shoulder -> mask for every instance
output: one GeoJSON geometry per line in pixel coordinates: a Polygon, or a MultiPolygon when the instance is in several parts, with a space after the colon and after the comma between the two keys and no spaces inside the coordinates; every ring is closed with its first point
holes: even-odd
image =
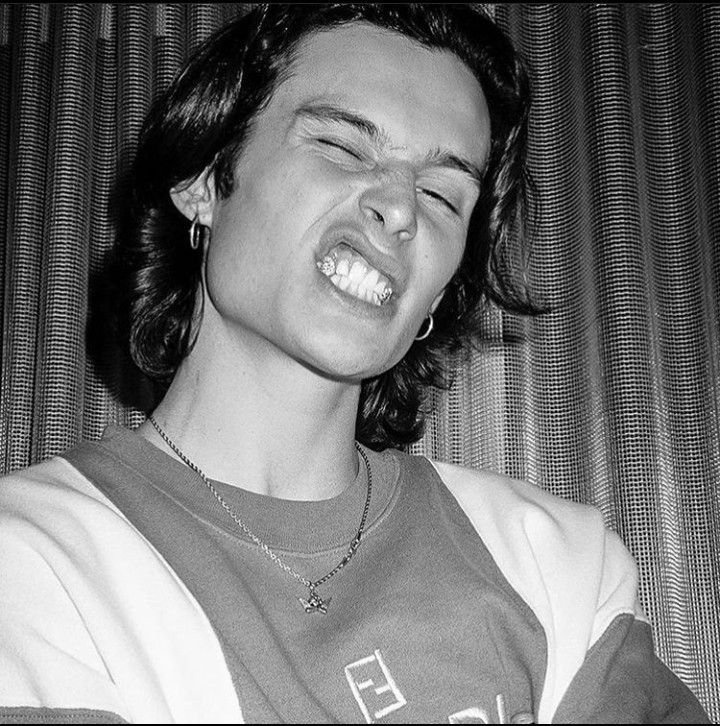
{"type": "Polygon", "coordinates": [[[20,510],[41,501],[50,504],[68,499],[75,501],[86,499],[113,507],[88,480],[84,475],[63,457],[57,456],[42,462],[0,477],[0,511],[4,514],[20,510]]]}
{"type": "MultiPolygon", "coordinates": [[[[400,466],[413,481],[413,486],[422,483],[455,500],[501,566],[509,556],[546,554],[559,566],[563,560],[581,560],[586,567],[590,564],[587,559],[595,560],[604,556],[608,546],[613,548],[616,543],[616,535],[606,529],[601,512],[596,507],[575,502],[555,495],[537,486],[497,473],[394,452],[400,466]]],[[[627,551],[617,540],[619,546],[616,556],[622,559],[627,551]]],[[[627,566],[633,567],[632,558],[625,558],[627,566]]]]}
{"type": "Polygon", "coordinates": [[[637,583],[637,569],[634,559],[616,533],[606,527],[601,513],[596,507],[561,498],[529,483],[495,473],[433,461],[433,465],[443,483],[454,497],[495,556],[517,568],[530,558],[522,568],[526,577],[530,568],[569,592],[573,585],[584,587],[592,582],[598,600],[602,600],[605,589],[624,581],[627,585],[627,597],[632,599],[634,609],[634,594],[637,583]]]}
{"type": "Polygon", "coordinates": [[[119,509],[86,477],[64,458],[54,458],[0,479],[0,583],[0,673],[0,706],[107,711],[130,721],[195,723],[203,717],[220,722],[236,722],[241,712],[220,645],[203,610],[157,550],[136,530],[119,509]]]}
{"type": "Polygon", "coordinates": [[[634,619],[645,620],[637,598],[638,575],[635,561],[618,536],[605,527],[601,513],[594,507],[563,499],[530,484],[497,474],[444,463],[431,462],[444,485],[456,499],[511,585],[532,609],[543,626],[548,644],[548,668],[541,715],[551,714],[592,646],[619,616],[629,615],[634,619]]]}
{"type": "Polygon", "coordinates": [[[469,468],[443,462],[431,461],[441,480],[456,498],[473,513],[477,506],[489,514],[502,513],[503,517],[515,519],[537,518],[547,525],[564,529],[590,525],[595,527],[602,526],[602,516],[596,508],[561,498],[527,482],[515,479],[493,472],[469,468]]]}
{"type": "MultiPolygon", "coordinates": [[[[70,708],[108,711],[126,717],[127,713],[118,692],[113,686],[101,654],[93,641],[95,636],[88,626],[87,610],[102,608],[102,599],[97,593],[103,588],[97,554],[98,531],[107,525],[101,511],[112,512],[109,503],[103,503],[90,483],[64,459],[54,458],[2,477],[0,481],[0,593],[0,668],[6,676],[0,685],[0,706],[70,708]]],[[[101,615],[97,618],[105,627],[112,627],[111,620],[101,615]]]]}
{"type": "Polygon", "coordinates": [[[16,602],[22,597],[32,598],[39,587],[56,596],[37,603],[38,612],[52,605],[68,604],[75,598],[74,608],[83,597],[87,603],[96,597],[98,603],[104,599],[109,582],[114,576],[121,580],[127,560],[118,558],[117,552],[145,554],[146,561],[151,552],[140,536],[116,506],[94,486],[92,482],[64,458],[56,457],[0,478],[0,552],[7,556],[0,557],[0,573],[15,585],[12,594],[16,602]],[[33,578],[26,577],[31,570],[33,578]]]}
{"type": "Polygon", "coordinates": [[[17,539],[41,548],[60,549],[70,552],[89,552],[94,546],[118,534],[130,532],[129,524],[114,504],[95,487],[92,482],[63,457],[54,457],[45,461],[4,476],[0,480],[0,535],[4,540],[17,539]]]}
{"type": "Polygon", "coordinates": [[[490,540],[495,548],[508,548],[518,553],[524,550],[553,557],[555,570],[561,565],[579,561],[596,572],[602,571],[606,557],[622,560],[623,565],[634,571],[634,561],[616,535],[605,527],[602,515],[597,508],[562,498],[529,483],[495,473],[434,461],[432,463],[444,485],[456,499],[480,535],[490,540]]]}

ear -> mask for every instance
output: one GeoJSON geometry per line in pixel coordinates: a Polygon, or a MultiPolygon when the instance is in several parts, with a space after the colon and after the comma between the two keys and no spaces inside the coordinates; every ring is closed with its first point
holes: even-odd
{"type": "Polygon", "coordinates": [[[175,206],[188,220],[192,221],[197,217],[199,222],[204,226],[211,227],[216,198],[214,180],[209,167],[193,180],[183,182],[170,190],[170,196],[175,206]]]}
{"type": "Polygon", "coordinates": [[[430,314],[434,313],[437,308],[442,300],[445,293],[445,289],[443,289],[434,300],[430,307],[429,312],[430,314]]]}

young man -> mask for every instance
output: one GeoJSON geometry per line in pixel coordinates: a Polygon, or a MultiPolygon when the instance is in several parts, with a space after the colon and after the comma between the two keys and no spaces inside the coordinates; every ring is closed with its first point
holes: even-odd
{"type": "Polygon", "coordinates": [[[604,530],[598,513],[514,481],[403,455],[396,448],[420,436],[422,389],[440,378],[439,354],[462,343],[484,297],[521,309],[523,302],[501,262],[521,195],[527,101],[523,71],[507,41],[483,14],[469,6],[347,5],[260,6],[207,43],[154,109],[141,140],[135,172],[137,233],[124,252],[131,281],[129,335],[134,358],[143,371],[168,384],[157,409],[136,432],[111,427],[102,439],[7,479],[2,488],[5,517],[1,547],[0,693],[5,720],[49,719],[148,722],[378,722],[691,721],[705,718],[694,697],[654,656],[648,627],[637,607],[635,566],[616,536],[604,530]]]}

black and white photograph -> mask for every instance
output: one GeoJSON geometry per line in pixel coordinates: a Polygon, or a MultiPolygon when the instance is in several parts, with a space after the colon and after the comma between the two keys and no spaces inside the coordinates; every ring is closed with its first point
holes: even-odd
{"type": "Polygon", "coordinates": [[[708,3],[0,3],[0,724],[687,724],[720,723],[720,4],[708,3]]]}

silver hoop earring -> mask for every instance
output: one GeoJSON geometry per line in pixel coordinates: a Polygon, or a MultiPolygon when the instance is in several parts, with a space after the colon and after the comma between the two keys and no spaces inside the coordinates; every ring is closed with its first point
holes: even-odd
{"type": "Polygon", "coordinates": [[[196,215],[191,224],[189,232],[190,246],[192,250],[196,250],[200,248],[202,237],[202,226],[199,221],[198,217],[196,215]]]}
{"type": "Polygon", "coordinates": [[[427,318],[429,322],[426,331],[421,335],[415,337],[415,341],[421,341],[425,339],[429,336],[433,329],[434,325],[434,321],[432,313],[429,313],[427,318]]]}

